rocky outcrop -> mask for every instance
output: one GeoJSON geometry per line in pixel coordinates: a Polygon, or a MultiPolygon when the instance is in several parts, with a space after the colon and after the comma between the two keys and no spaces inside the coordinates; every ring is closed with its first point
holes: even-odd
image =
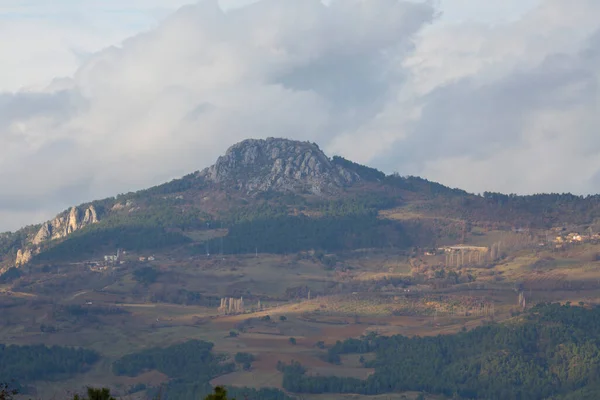
{"type": "Polygon", "coordinates": [[[224,156],[220,157],[215,164],[199,173],[200,177],[206,180],[249,192],[273,191],[321,194],[333,193],[360,180],[359,175],[354,172],[333,163],[319,148],[316,144],[275,138],[269,138],[265,140],[246,140],[229,148],[224,156]]]}
{"type": "Polygon", "coordinates": [[[98,217],[94,206],[91,205],[83,211],[77,207],[72,207],[69,211],[58,216],[54,219],[43,224],[33,239],[31,244],[38,245],[48,240],[58,239],[63,238],[80,229],[91,224],[98,222],[98,217]]]}
{"type": "Polygon", "coordinates": [[[30,245],[33,245],[33,249],[19,249],[17,255],[15,262],[16,267],[27,264],[31,259],[33,255],[39,252],[39,246],[45,242],[50,240],[61,239],[82,228],[95,223],[99,222],[97,212],[93,205],[91,205],[84,209],[77,207],[73,207],[67,212],[62,213],[52,220],[43,223],[35,235],[30,241],[30,245]]]}
{"type": "Polygon", "coordinates": [[[32,250],[28,249],[24,249],[26,250],[18,249],[16,257],[15,266],[19,267],[26,264],[30,261],[33,256],[32,250]]]}
{"type": "Polygon", "coordinates": [[[93,206],[89,206],[85,211],[84,217],[81,221],[81,226],[85,226],[96,223],[98,222],[98,218],[97,213],[94,207],[93,206]]]}

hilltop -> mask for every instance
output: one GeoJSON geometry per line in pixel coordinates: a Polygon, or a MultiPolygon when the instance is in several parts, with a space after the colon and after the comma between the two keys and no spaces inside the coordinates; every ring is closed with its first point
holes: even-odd
{"type": "Polygon", "coordinates": [[[328,157],[316,144],[276,138],[262,140],[249,139],[234,145],[210,167],[153,188],[75,206],[65,211],[52,220],[0,237],[0,256],[3,269],[35,262],[77,261],[121,248],[156,251],[165,247],[207,241],[202,232],[217,224],[227,230],[222,232],[231,243],[231,251],[244,252],[258,246],[270,252],[310,250],[320,243],[323,250],[350,249],[356,246],[384,246],[392,240],[399,246],[432,246],[439,242],[462,239],[475,227],[513,229],[547,229],[558,226],[583,225],[591,228],[600,215],[600,196],[583,197],[566,194],[551,194],[522,196],[487,193],[480,196],[415,177],[389,175],[338,156],[328,157]],[[287,228],[326,235],[291,246],[264,246],[264,242],[272,242],[273,235],[265,232],[249,232],[245,223],[255,219],[262,220],[282,240],[298,240],[287,228]],[[359,238],[343,245],[332,238],[336,227],[358,232],[359,238]],[[253,238],[252,245],[240,245],[249,236],[253,238]],[[331,231],[323,233],[322,225],[329,225],[331,231]]]}

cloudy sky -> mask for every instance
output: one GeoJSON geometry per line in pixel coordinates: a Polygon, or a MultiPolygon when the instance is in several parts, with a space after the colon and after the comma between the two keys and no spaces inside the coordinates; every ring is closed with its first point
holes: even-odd
{"type": "Polygon", "coordinates": [[[318,142],[324,150],[401,175],[418,175],[477,193],[487,190],[520,193],[557,192],[600,193],[600,0],[431,0],[328,0],[206,0],[191,4],[185,0],[4,0],[0,1],[0,203],[0,231],[47,219],[70,205],[150,186],[208,166],[230,145],[245,138],[277,136],[318,142]]]}

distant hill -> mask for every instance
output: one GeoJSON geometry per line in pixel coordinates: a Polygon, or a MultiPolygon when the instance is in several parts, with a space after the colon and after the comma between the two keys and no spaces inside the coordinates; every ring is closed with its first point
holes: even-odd
{"type": "Polygon", "coordinates": [[[213,239],[210,232],[222,227],[223,240],[230,252],[250,252],[259,248],[267,252],[291,252],[316,248],[341,251],[363,247],[408,246],[430,246],[443,239],[459,241],[464,233],[477,226],[487,229],[536,228],[543,229],[564,225],[593,225],[600,217],[600,196],[585,197],[568,194],[546,194],[523,196],[489,193],[479,196],[420,178],[391,175],[337,156],[330,158],[316,144],[276,138],[263,140],[249,139],[234,145],[210,167],[158,186],[72,207],[52,220],[0,236],[0,270],[36,263],[51,263],[81,260],[115,252],[117,248],[154,251],[175,246],[183,246],[191,252],[204,250],[202,244],[213,239]]]}

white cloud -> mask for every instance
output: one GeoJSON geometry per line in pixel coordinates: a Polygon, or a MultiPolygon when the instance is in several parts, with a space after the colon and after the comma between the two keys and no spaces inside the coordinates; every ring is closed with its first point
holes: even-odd
{"type": "MultiPolygon", "coordinates": [[[[9,195],[0,193],[0,215],[14,215],[0,227],[13,228],[76,203],[151,185],[210,165],[230,144],[248,137],[282,136],[319,142],[325,149],[387,170],[420,175],[474,191],[497,190],[512,192],[561,191],[596,192],[600,184],[600,143],[594,130],[598,125],[599,41],[593,39],[600,26],[600,4],[595,0],[543,0],[537,8],[523,9],[514,20],[492,26],[478,22],[453,23],[451,18],[436,29],[425,29],[434,19],[436,11],[430,4],[392,0],[336,0],[327,8],[318,0],[263,0],[243,8],[240,0],[226,4],[230,11],[224,13],[217,0],[206,0],[175,12],[156,27],[124,41],[122,46],[109,48],[60,66],[44,62],[39,53],[31,62],[51,69],[43,78],[65,75],[59,72],[72,68],[70,76],[44,89],[0,94],[0,184],[10,188],[9,195]]],[[[162,17],[167,1],[126,0],[88,3],[124,15],[128,9],[136,9],[137,20],[150,26],[162,17]]],[[[48,48],[61,48],[60,30],[47,36],[48,48]]],[[[127,29],[139,29],[139,24],[123,30],[119,23],[112,41],[118,43],[127,29]]],[[[82,49],[104,46],[93,39],[81,38],[82,49]]],[[[21,22],[10,29],[29,31],[21,22]]],[[[11,89],[0,79],[0,87],[11,89]]]]}
{"type": "Polygon", "coordinates": [[[387,103],[385,109],[366,125],[334,140],[335,148],[364,162],[371,162],[385,169],[418,175],[476,192],[487,190],[524,193],[548,191],[598,192],[600,188],[597,137],[600,72],[599,58],[600,42],[596,39],[600,28],[600,3],[592,0],[573,1],[547,0],[516,21],[493,27],[472,23],[465,23],[428,31],[417,39],[415,50],[402,64],[409,70],[410,79],[396,92],[396,99],[387,103]]]}

